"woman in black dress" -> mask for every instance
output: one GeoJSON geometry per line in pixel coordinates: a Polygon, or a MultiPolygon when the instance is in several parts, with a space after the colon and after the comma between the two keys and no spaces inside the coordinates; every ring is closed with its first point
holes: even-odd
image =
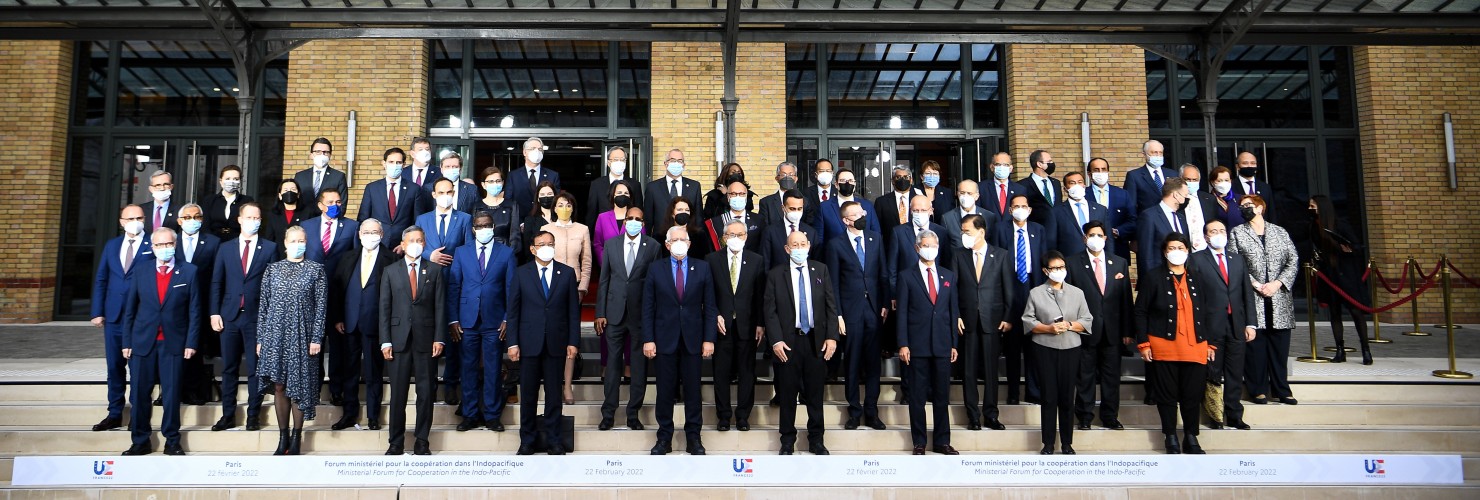
{"type": "MultiPolygon", "coordinates": [[[[1316,195],[1309,200],[1312,222],[1310,233],[1315,266],[1347,295],[1360,302],[1363,306],[1370,307],[1368,288],[1363,283],[1362,276],[1364,272],[1363,248],[1359,236],[1344,219],[1338,218],[1334,206],[1326,195],[1316,195]]],[[[1354,321],[1362,355],[1362,363],[1370,366],[1373,362],[1367,336],[1366,315],[1339,295],[1337,291],[1318,280],[1316,284],[1321,287],[1323,299],[1328,305],[1330,321],[1337,350],[1331,362],[1346,362],[1342,316],[1342,310],[1349,311],[1354,321]]]]}
{"type": "MultiPolygon", "coordinates": [[[[308,211],[303,206],[308,203],[314,203],[314,200],[300,200],[298,184],[293,179],[286,179],[281,182],[278,194],[278,200],[263,218],[263,237],[270,241],[281,243],[286,230],[290,227],[299,225],[308,211]]],[[[278,259],[282,257],[283,246],[279,244],[279,252],[278,259]]]]}
{"type": "Polygon", "coordinates": [[[315,410],[320,400],[321,377],[318,358],[324,330],[328,288],[323,265],[305,259],[306,239],[304,230],[296,225],[285,230],[283,247],[287,257],[268,266],[262,277],[257,348],[259,362],[257,370],[264,393],[271,391],[274,395],[274,408],[281,441],[273,455],[298,455],[301,451],[303,421],[315,419],[315,410]],[[290,433],[289,412],[294,416],[290,433]]]}
{"type": "Polygon", "coordinates": [[[206,198],[201,204],[205,220],[204,226],[208,233],[217,236],[223,242],[236,238],[240,232],[238,218],[241,205],[252,202],[253,198],[239,192],[241,181],[241,169],[235,165],[224,166],[219,175],[220,191],[206,198]]]}
{"type": "Polygon", "coordinates": [[[479,183],[479,199],[474,208],[472,215],[484,210],[494,218],[494,241],[515,249],[520,248],[521,235],[519,231],[521,217],[525,212],[515,201],[505,196],[504,172],[499,167],[491,166],[483,169],[477,179],[479,183]]]}
{"type": "MultiPolygon", "coordinates": [[[[539,184],[536,193],[535,204],[523,220],[521,226],[521,242],[532,242],[535,235],[547,224],[556,222],[556,217],[553,211],[555,204],[557,190],[552,182],[544,181],[539,184]]],[[[533,261],[533,256],[527,248],[516,248],[521,264],[533,261]]]]}

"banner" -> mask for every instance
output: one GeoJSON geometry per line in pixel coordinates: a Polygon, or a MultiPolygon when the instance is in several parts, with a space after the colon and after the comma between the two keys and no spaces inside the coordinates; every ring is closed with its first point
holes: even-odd
{"type": "Polygon", "coordinates": [[[95,457],[49,456],[15,458],[12,486],[512,486],[541,485],[708,486],[873,485],[877,486],[1070,485],[1367,485],[1460,484],[1464,480],[1460,455],[1390,455],[1377,453],[1360,455],[971,455],[949,456],[870,455],[796,456],[754,455],[704,456],[593,455],[543,456],[476,455],[396,456],[191,456],[95,457]]]}

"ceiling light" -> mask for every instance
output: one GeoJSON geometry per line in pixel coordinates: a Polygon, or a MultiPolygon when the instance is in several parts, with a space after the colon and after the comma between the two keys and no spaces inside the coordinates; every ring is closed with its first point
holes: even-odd
{"type": "Polygon", "coordinates": [[[512,128],[514,124],[514,117],[511,115],[507,115],[501,119],[499,127],[503,128],[512,128]]]}
{"type": "Polygon", "coordinates": [[[926,120],[926,129],[939,129],[939,123],[936,117],[932,116],[928,116],[926,120]]]}
{"type": "Polygon", "coordinates": [[[893,129],[902,129],[902,120],[899,116],[895,115],[890,117],[888,128],[893,129]]]}

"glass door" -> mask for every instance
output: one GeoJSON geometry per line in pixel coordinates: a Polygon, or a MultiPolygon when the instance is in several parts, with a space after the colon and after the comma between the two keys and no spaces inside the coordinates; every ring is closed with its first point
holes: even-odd
{"type": "MultiPolygon", "coordinates": [[[[615,147],[620,147],[625,149],[627,156],[627,165],[626,174],[629,178],[637,180],[639,185],[645,185],[647,181],[652,179],[652,169],[645,146],[651,142],[645,138],[622,138],[603,141],[603,153],[601,165],[604,170],[606,155],[615,147]]],[[[606,175],[607,171],[602,170],[598,175],[606,175]]]]}
{"type": "Polygon", "coordinates": [[[462,159],[462,168],[459,179],[473,179],[477,174],[477,168],[474,156],[474,142],[468,139],[437,137],[430,138],[434,155],[438,162],[438,166],[440,170],[440,161],[445,158],[448,153],[457,153],[462,159]]]}
{"type": "Polygon", "coordinates": [[[994,155],[1000,150],[1001,138],[994,136],[967,139],[958,143],[959,152],[953,165],[949,167],[953,170],[952,177],[956,179],[967,179],[979,181],[985,177],[984,169],[994,155]]]}
{"type": "MultiPolygon", "coordinates": [[[[217,140],[180,140],[181,152],[177,157],[182,161],[177,169],[175,194],[182,203],[194,202],[199,203],[212,194],[219,192],[220,188],[218,180],[221,169],[228,165],[239,165],[238,146],[235,141],[217,140]]],[[[262,192],[274,196],[278,189],[277,185],[248,186],[248,177],[244,175],[241,191],[246,192],[254,188],[259,195],[253,198],[260,200],[262,192]]]]}
{"type": "Polygon", "coordinates": [[[847,168],[854,173],[860,190],[859,196],[870,200],[889,191],[889,181],[892,168],[896,161],[895,141],[889,140],[832,140],[830,149],[836,152],[837,168],[847,168]]]}

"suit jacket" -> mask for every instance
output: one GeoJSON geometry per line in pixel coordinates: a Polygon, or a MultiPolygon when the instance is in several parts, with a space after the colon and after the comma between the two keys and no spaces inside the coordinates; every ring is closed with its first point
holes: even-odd
{"type": "MultiPolygon", "coordinates": [[[[1041,271],[1043,254],[1048,249],[1043,227],[1029,221],[1024,224],[1028,238],[1027,270],[1028,280],[1026,284],[1017,281],[1015,237],[1016,225],[1009,221],[995,225],[990,243],[994,246],[1003,249],[1008,257],[1009,272],[1013,277],[1013,281],[1025,287],[1017,291],[1024,292],[1043,283],[1047,279],[1041,271]]],[[[1019,301],[1026,296],[1020,294],[1019,301]]]]}
{"type": "MultiPolygon", "coordinates": [[[[644,213],[648,228],[650,234],[658,235],[654,228],[666,228],[673,225],[672,220],[668,215],[668,207],[672,197],[669,192],[669,184],[670,178],[665,176],[648,182],[643,193],[644,213]]],[[[692,217],[700,217],[702,210],[701,188],[699,182],[686,177],[681,177],[681,195],[689,201],[691,207],[692,217]]]]}
{"type": "Polygon", "coordinates": [[[260,294],[263,274],[270,263],[277,259],[279,245],[261,238],[254,239],[249,263],[244,273],[241,263],[241,238],[223,242],[217,253],[212,274],[212,284],[208,309],[210,315],[219,315],[227,322],[233,321],[242,313],[251,321],[258,317],[260,294]]]}
{"type": "MultiPolygon", "coordinates": [[[[1078,216],[1069,199],[1054,206],[1052,214],[1057,232],[1051,243],[1051,247],[1066,255],[1073,253],[1082,253],[1086,250],[1082,226],[1078,221],[1078,216]]],[[[1088,208],[1087,216],[1089,220],[1098,220],[1107,224],[1108,210],[1092,200],[1086,199],[1085,203],[1088,208]]],[[[1114,253],[1114,243],[1113,238],[1107,238],[1106,247],[1109,252],[1114,253]]]]}
{"type": "MultiPolygon", "coordinates": [[[[897,275],[918,263],[919,255],[915,248],[915,242],[916,236],[913,224],[895,226],[894,233],[887,256],[887,271],[891,288],[898,287],[898,280],[897,275]]],[[[953,251],[949,242],[939,241],[939,249],[936,261],[942,266],[946,268],[951,261],[953,251]]],[[[937,224],[931,223],[928,228],[943,239],[947,233],[945,229],[937,224]]]]}
{"type": "Polygon", "coordinates": [[[505,320],[508,301],[508,291],[514,288],[516,269],[516,258],[512,249],[495,241],[489,241],[485,267],[478,258],[479,245],[475,240],[454,250],[454,261],[448,268],[448,283],[447,306],[451,322],[458,322],[463,328],[493,328],[505,320]]]}
{"type": "MultiPolygon", "coordinates": [[[[769,269],[790,259],[789,253],[785,248],[787,241],[787,225],[783,223],[778,225],[766,225],[762,231],[762,242],[758,249],[764,260],[765,268],[769,269]]],[[[823,242],[817,230],[813,227],[803,222],[798,224],[798,230],[805,233],[810,244],[809,259],[820,258],[823,246],[823,242]]]]}
{"type": "Polygon", "coordinates": [[[1101,255],[1105,276],[1105,291],[1101,293],[1090,256],[1086,250],[1066,255],[1067,283],[1083,291],[1089,310],[1094,319],[1090,332],[1083,340],[1085,346],[1096,346],[1103,342],[1118,346],[1121,338],[1132,336],[1133,319],[1132,312],[1132,292],[1128,260],[1113,254],[1107,250],[1101,255]]]}
{"type": "MultiPolygon", "coordinates": [[[[177,234],[181,231],[177,218],[179,207],[183,204],[171,199],[168,203],[164,211],[163,220],[163,226],[175,230],[177,234]]],[[[156,228],[154,222],[155,202],[151,201],[140,205],[144,209],[145,238],[149,237],[156,228]]]]}
{"type": "Polygon", "coordinates": [[[1016,320],[1008,313],[1014,299],[1016,282],[1012,267],[1011,255],[1001,248],[987,245],[983,261],[981,276],[976,276],[974,249],[964,249],[956,251],[952,268],[960,282],[958,288],[960,302],[959,309],[966,332],[998,332],[998,325],[1003,322],[1012,323],[1016,320]]]}
{"type": "Polygon", "coordinates": [[[1041,184],[1037,183],[1031,175],[1016,181],[1019,185],[1023,187],[1032,212],[1029,218],[1030,221],[1038,223],[1046,228],[1051,228],[1053,216],[1052,211],[1055,206],[1065,198],[1060,181],[1052,176],[1048,177],[1053,198],[1052,203],[1044,197],[1041,184]]]}
{"type": "Polygon", "coordinates": [[[357,245],[359,224],[355,221],[341,217],[330,221],[336,225],[328,253],[323,248],[323,235],[325,218],[321,215],[304,221],[300,225],[304,229],[306,239],[305,258],[324,265],[326,277],[334,276],[338,262],[343,255],[354,251],[357,245]]]}
{"type": "MultiPolygon", "coordinates": [[[[1162,244],[1167,235],[1175,231],[1170,224],[1159,203],[1142,211],[1138,218],[1138,276],[1144,279],[1148,272],[1164,263],[1162,244]]],[[[1184,212],[1180,210],[1174,213],[1180,221],[1184,234],[1189,228],[1184,212]]]]}
{"type": "Polygon", "coordinates": [[[157,286],[158,273],[154,261],[136,261],[135,265],[144,264],[133,276],[125,304],[124,323],[126,327],[122,348],[133,349],[133,356],[148,356],[157,347],[166,353],[183,355],[185,348],[196,349],[198,345],[198,333],[201,320],[199,290],[195,283],[196,266],[176,260],[170,275],[165,298],[160,299],[157,286]],[[164,337],[162,341],[157,339],[162,329],[164,337]]]}
{"type": "Polygon", "coordinates": [[[596,228],[596,221],[599,214],[613,210],[610,194],[613,187],[617,184],[622,184],[627,186],[632,199],[629,203],[634,207],[644,207],[642,185],[630,176],[624,176],[622,180],[613,182],[607,173],[591,181],[589,189],[588,198],[583,206],[585,211],[584,223],[589,227],[596,228]]]}
{"type": "Polygon", "coordinates": [[[378,336],[379,284],[385,267],[394,263],[405,261],[383,246],[376,254],[371,273],[362,289],[361,284],[361,265],[365,255],[364,249],[357,249],[341,256],[332,276],[328,307],[326,308],[327,324],[345,323],[345,332],[353,332],[363,326],[364,332],[378,336]]]}
{"type": "Polygon", "coordinates": [[[1287,231],[1275,224],[1266,223],[1265,240],[1263,244],[1249,223],[1229,229],[1228,252],[1242,255],[1246,260],[1251,280],[1262,284],[1278,279],[1282,285],[1273,298],[1273,324],[1266,324],[1266,301],[1259,297],[1254,300],[1255,318],[1259,328],[1289,329],[1294,327],[1293,306],[1293,287],[1299,271],[1299,259],[1297,251],[1287,231]]]}
{"type": "Polygon", "coordinates": [[[978,205],[993,213],[997,214],[1002,221],[1011,221],[1010,209],[1011,199],[1017,195],[1027,195],[1028,193],[1021,185],[1015,182],[1006,182],[1007,192],[1006,206],[999,204],[1001,196],[996,179],[984,180],[979,186],[980,194],[978,205]]]}
{"type": "Polygon", "coordinates": [[[797,321],[796,290],[791,278],[793,264],[779,265],[768,271],[763,296],[766,342],[772,346],[778,342],[786,342],[793,350],[807,348],[820,353],[826,340],[838,341],[838,308],[826,267],[816,261],[808,261],[807,298],[812,329],[803,336],[795,326],[797,321]]]}
{"type": "Polygon", "coordinates": [[[1244,278],[1248,273],[1247,265],[1241,255],[1225,252],[1224,261],[1227,274],[1226,282],[1210,247],[1192,254],[1189,263],[1210,284],[1203,288],[1211,315],[1210,327],[1211,337],[1215,339],[1230,338],[1242,341],[1245,327],[1257,326],[1253,308],[1254,294],[1252,285],[1244,278]],[[1231,318],[1231,322],[1222,320],[1225,316],[1231,318]],[[1220,309],[1225,311],[1224,315],[1217,314],[1220,309]]]}
{"type": "MultiPolygon", "coordinates": [[[[209,308],[206,302],[209,300],[215,261],[222,240],[208,233],[203,227],[197,234],[194,253],[190,256],[190,260],[186,260],[186,250],[183,246],[185,241],[185,235],[179,235],[177,242],[176,260],[180,262],[187,262],[196,267],[194,288],[196,287],[198,297],[202,302],[199,308],[200,314],[209,316],[209,308]]],[[[209,325],[208,321],[202,325],[209,325]]]]}
{"type": "Polygon", "coordinates": [[[417,295],[412,299],[411,282],[405,258],[398,258],[382,269],[379,297],[379,340],[381,344],[391,344],[393,352],[400,353],[411,352],[430,355],[434,343],[445,343],[447,338],[446,305],[446,289],[442,267],[424,258],[417,260],[417,295]]]}
{"type": "MultiPolygon", "coordinates": [[[[884,238],[886,247],[892,247],[894,243],[893,238],[895,228],[901,225],[910,223],[908,202],[906,200],[906,210],[905,219],[901,220],[898,213],[897,191],[891,191],[876,198],[873,202],[874,207],[879,223],[879,232],[884,238]]],[[[912,190],[910,196],[921,194],[916,190],[912,190]]],[[[913,245],[913,239],[909,242],[913,245]]]]}
{"type": "MultiPolygon", "coordinates": [[[[293,177],[299,188],[300,194],[306,198],[308,206],[304,208],[309,217],[320,215],[316,202],[319,191],[314,189],[313,180],[314,175],[313,168],[306,168],[295,173],[293,177]]],[[[332,188],[337,190],[343,199],[347,199],[348,195],[347,178],[343,171],[327,166],[320,185],[320,191],[324,188],[332,188]]]]}
{"type": "MultiPolygon", "coordinates": [[[[456,180],[455,189],[453,210],[472,215],[476,209],[480,201],[478,187],[467,179],[456,180]]],[[[432,203],[434,209],[435,207],[435,198],[429,198],[432,203]]]]}
{"type": "MultiPolygon", "coordinates": [[[[1265,200],[1266,206],[1265,217],[1266,221],[1276,222],[1274,210],[1276,204],[1275,193],[1272,186],[1256,177],[1255,184],[1255,193],[1248,193],[1247,182],[1235,173],[1232,183],[1232,191],[1235,196],[1235,206],[1238,199],[1247,194],[1256,194],[1265,200]]],[[[1231,208],[1231,210],[1239,210],[1236,208],[1231,208]]]]}
{"type": "Polygon", "coordinates": [[[138,242],[132,267],[125,272],[120,256],[124,246],[125,236],[114,237],[106,242],[100,255],[90,303],[90,318],[102,317],[109,322],[117,322],[122,320],[126,301],[134,269],[147,269],[153,258],[150,235],[142,232],[137,238],[138,242]]]}
{"type": "MultiPolygon", "coordinates": [[[[401,179],[405,182],[419,186],[423,193],[423,197],[429,205],[435,206],[435,202],[431,196],[432,191],[435,184],[439,179],[443,178],[439,163],[435,161],[429,161],[422,176],[422,181],[419,185],[415,181],[415,172],[416,168],[410,161],[410,157],[408,152],[408,164],[405,165],[402,172],[401,179]]],[[[430,210],[430,208],[420,208],[417,213],[424,212],[430,210]]]]}
{"type": "Polygon", "coordinates": [[[884,251],[883,238],[876,232],[865,230],[861,236],[864,249],[864,262],[860,264],[855,250],[853,236],[847,233],[838,235],[828,241],[824,255],[824,263],[832,279],[832,286],[846,324],[860,327],[865,324],[865,318],[872,317],[876,323],[879,318],[879,311],[889,306],[893,290],[889,285],[888,258],[884,251]]]}
{"type": "Polygon", "coordinates": [[[715,285],[707,262],[686,256],[684,263],[687,267],[684,296],[680,299],[677,295],[671,257],[650,263],[642,300],[643,314],[642,343],[655,342],[658,354],[670,355],[679,351],[681,344],[685,354],[696,355],[701,354],[702,342],[714,342],[717,334],[716,320],[719,314],[715,298],[715,285]]]}
{"type": "MultiPolygon", "coordinates": [[[[527,166],[521,161],[517,167],[507,170],[505,174],[505,187],[506,197],[517,202],[519,207],[535,207],[535,193],[529,184],[527,166]]],[[[539,177],[535,185],[549,181],[554,185],[557,195],[560,190],[560,175],[549,167],[540,166],[538,172],[539,177]]]]}
{"type": "Polygon", "coordinates": [[[552,261],[547,276],[549,280],[549,294],[545,296],[537,260],[517,267],[514,282],[508,294],[507,319],[508,347],[520,347],[521,355],[564,357],[567,346],[579,346],[580,308],[577,286],[577,275],[574,269],[557,261],[552,261]]]}
{"type": "Polygon", "coordinates": [[[605,251],[600,270],[595,307],[595,317],[607,319],[609,324],[641,327],[643,288],[648,272],[648,266],[661,256],[662,245],[650,236],[640,235],[632,269],[627,269],[625,259],[625,247],[628,238],[624,235],[608,239],[604,244],[605,251]]]}
{"type": "Polygon", "coordinates": [[[382,222],[384,246],[392,249],[401,244],[402,231],[411,226],[420,212],[416,209],[421,205],[422,190],[411,188],[411,182],[397,182],[397,206],[394,219],[390,216],[386,180],[381,178],[367,184],[362,194],[360,207],[356,220],[361,223],[372,217],[382,222]]]}
{"type": "MultiPolygon", "coordinates": [[[[804,212],[803,221],[817,228],[822,237],[822,241],[827,241],[830,233],[828,228],[818,221],[826,217],[836,219],[840,218],[837,210],[840,206],[835,203],[830,203],[831,207],[824,207],[818,190],[819,186],[814,184],[798,188],[803,192],[804,201],[804,212]]],[[[827,188],[829,203],[836,198],[838,194],[834,184],[827,188]]]]}
{"type": "MultiPolygon", "coordinates": [[[[846,234],[848,228],[844,226],[841,217],[841,203],[836,196],[830,195],[829,200],[823,204],[831,206],[819,206],[819,224],[824,241],[830,241],[833,236],[846,234]]],[[[866,230],[883,235],[880,222],[873,203],[861,197],[856,197],[852,200],[858,202],[865,212],[866,230]]]]}
{"type": "MultiPolygon", "coordinates": [[[[748,213],[745,219],[747,230],[746,242],[744,248],[758,253],[761,249],[764,238],[764,230],[767,226],[762,223],[758,215],[754,213],[748,213]]],[[[705,221],[704,229],[709,239],[708,243],[711,250],[716,251],[724,250],[725,246],[723,239],[728,209],[722,214],[705,221]]],[[[701,242],[692,242],[696,245],[701,242]]]]}
{"type": "MultiPolygon", "coordinates": [[[[288,227],[300,225],[302,221],[312,217],[304,207],[309,203],[299,202],[298,208],[294,210],[290,219],[285,208],[281,202],[263,211],[263,217],[261,233],[267,240],[277,243],[283,243],[285,233],[288,227]]],[[[280,260],[286,256],[281,253],[276,257],[280,260]]],[[[282,245],[279,245],[279,252],[283,251],[282,245]]]]}
{"type": "Polygon", "coordinates": [[[252,197],[240,193],[229,203],[219,191],[209,196],[201,203],[204,219],[204,230],[224,241],[237,237],[240,233],[240,226],[238,220],[241,206],[254,201],[252,197]]]}
{"type": "MultiPolygon", "coordinates": [[[[1130,192],[1119,187],[1107,184],[1107,205],[1101,205],[1107,209],[1106,225],[1108,233],[1114,241],[1113,253],[1123,258],[1129,258],[1131,251],[1130,246],[1136,235],[1139,211],[1135,210],[1135,201],[1130,192]],[[1113,232],[1118,232],[1120,236],[1115,236],[1113,232]]],[[[1095,194],[1095,187],[1091,186],[1087,189],[1086,196],[1099,204],[1095,194]]]]}
{"type": "Polygon", "coordinates": [[[934,197],[932,203],[933,214],[930,220],[938,224],[942,222],[944,214],[957,208],[957,201],[955,191],[943,185],[938,185],[934,188],[930,188],[922,186],[921,189],[928,189],[934,191],[934,197]]]}
{"type": "Polygon", "coordinates": [[[439,235],[438,229],[441,218],[435,210],[421,214],[416,219],[416,225],[422,228],[425,232],[426,243],[425,247],[427,251],[443,248],[443,253],[452,254],[460,247],[469,242],[475,241],[472,234],[470,215],[453,209],[448,213],[446,235],[439,235]]]}
{"type": "Polygon", "coordinates": [[[895,294],[897,302],[896,334],[902,347],[909,347],[912,357],[934,357],[949,358],[952,349],[956,348],[958,334],[957,323],[960,316],[956,289],[958,285],[954,272],[937,265],[938,275],[937,298],[935,302],[930,301],[925,276],[916,265],[900,275],[895,294]]]}
{"type": "MultiPolygon", "coordinates": [[[[1150,335],[1174,341],[1179,324],[1176,295],[1174,289],[1173,276],[1165,263],[1145,273],[1146,278],[1140,282],[1134,305],[1135,344],[1139,345],[1147,343],[1150,335]]],[[[1209,326],[1213,313],[1207,302],[1208,294],[1203,292],[1213,283],[1208,276],[1199,274],[1197,270],[1187,267],[1185,273],[1194,311],[1193,317],[1197,342],[1216,341],[1209,326]]],[[[1220,315],[1225,314],[1223,307],[1218,307],[1216,313],[1220,315]]]]}
{"type": "MultiPolygon", "coordinates": [[[[772,193],[772,194],[764,196],[758,201],[757,206],[758,213],[763,224],[767,226],[772,226],[785,223],[783,202],[781,193],[772,193]]],[[[806,215],[806,202],[804,197],[804,208],[803,223],[805,223],[806,215]]]]}
{"type": "MultiPolygon", "coordinates": [[[[1161,187],[1152,177],[1148,169],[1149,165],[1143,165],[1130,170],[1126,174],[1123,188],[1132,194],[1135,201],[1135,213],[1139,214],[1143,212],[1149,207],[1155,206],[1162,199],[1161,187]]],[[[1163,166],[1160,170],[1163,183],[1168,179],[1179,176],[1170,168],[1163,166]]]]}
{"type": "Polygon", "coordinates": [[[763,260],[759,254],[748,250],[742,250],[740,257],[741,266],[734,290],[730,286],[730,263],[731,255],[728,250],[714,251],[704,258],[709,267],[714,281],[716,305],[719,315],[725,319],[727,335],[739,335],[743,338],[752,338],[754,327],[759,325],[758,316],[762,309],[762,289],[766,272],[763,267],[763,260]]]}

